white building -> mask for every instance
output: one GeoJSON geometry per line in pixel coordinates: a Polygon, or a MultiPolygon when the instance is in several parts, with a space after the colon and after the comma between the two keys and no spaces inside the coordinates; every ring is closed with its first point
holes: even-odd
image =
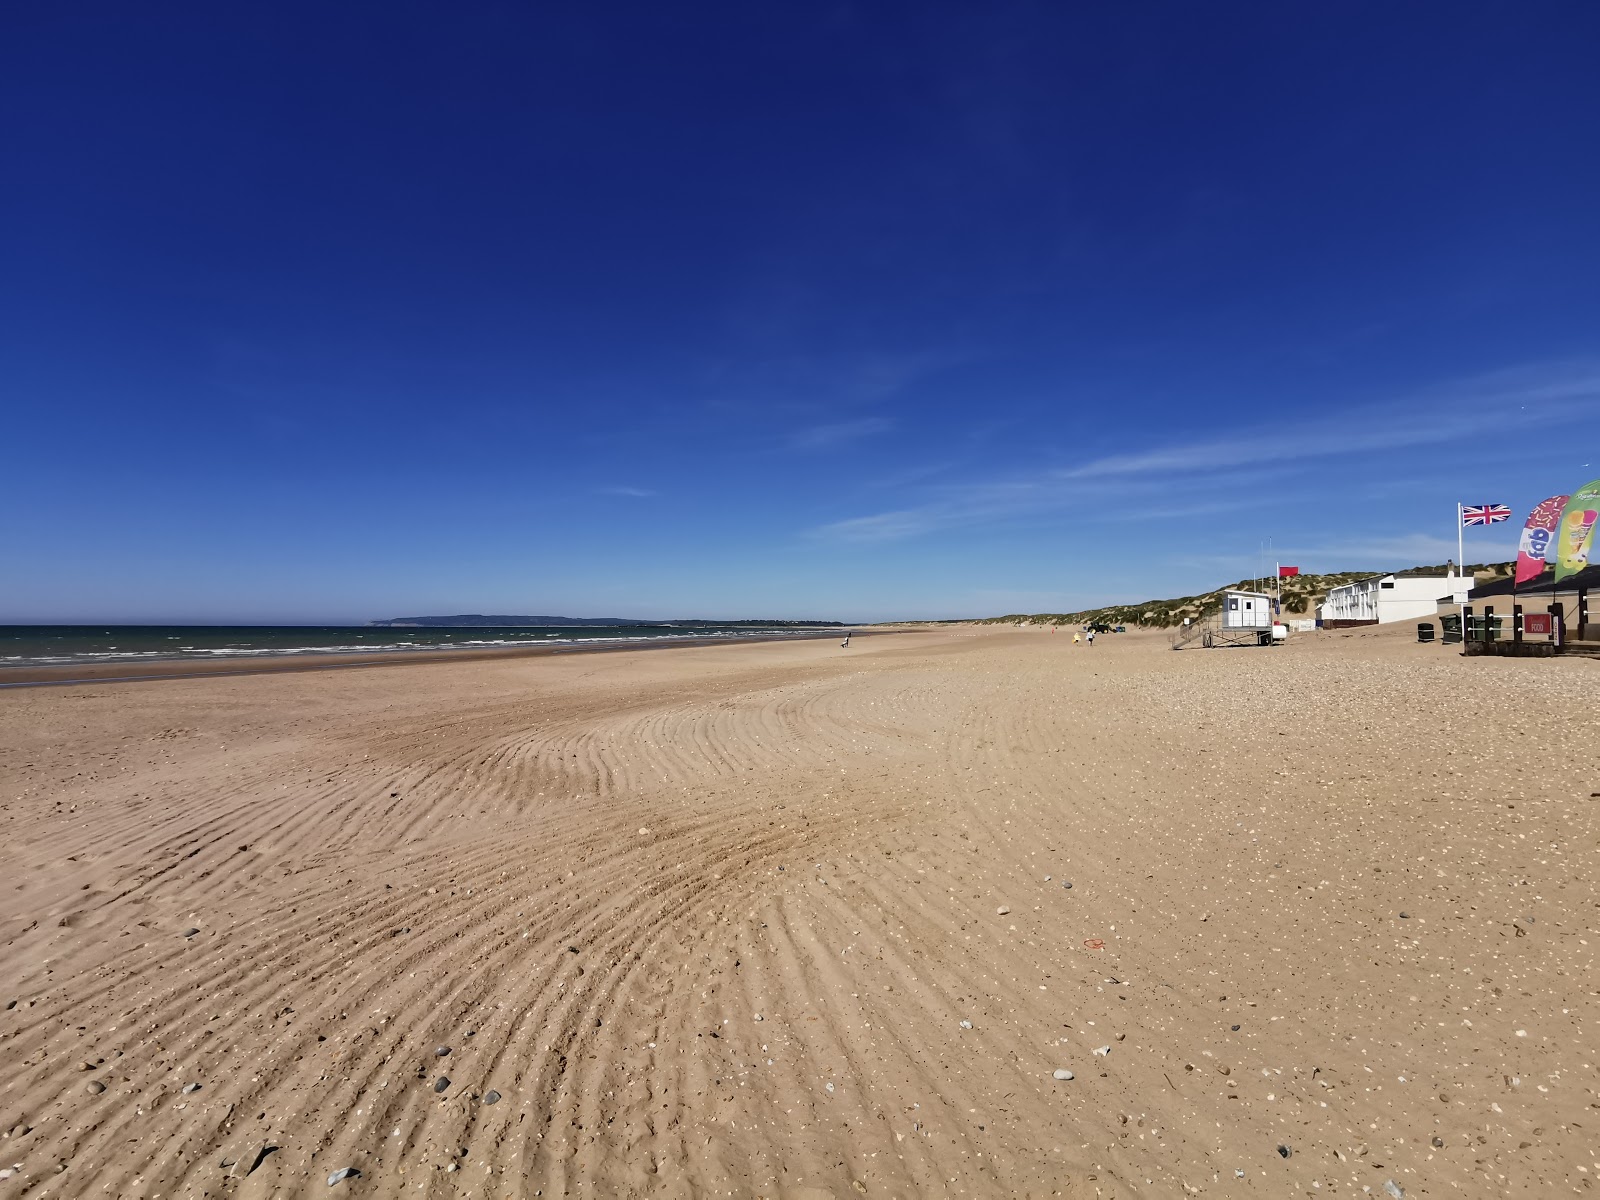
{"type": "Polygon", "coordinates": [[[1338,628],[1356,625],[1380,624],[1434,616],[1441,601],[1456,605],[1464,603],[1473,581],[1454,573],[1404,571],[1359,581],[1330,590],[1320,609],[1323,628],[1338,628]]]}
{"type": "Polygon", "coordinates": [[[1270,630],[1273,623],[1272,600],[1267,594],[1228,589],[1222,594],[1221,625],[1224,630],[1270,630]]]}

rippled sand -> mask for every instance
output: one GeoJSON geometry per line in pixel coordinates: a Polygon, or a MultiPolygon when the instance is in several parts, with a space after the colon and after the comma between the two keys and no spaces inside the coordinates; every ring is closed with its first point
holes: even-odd
{"type": "Polygon", "coordinates": [[[1581,1194],[1595,1176],[1594,955],[1600,815],[1595,663],[1465,659],[1390,631],[1301,637],[1285,650],[1168,651],[1158,635],[1103,637],[1091,650],[1059,634],[959,628],[870,639],[424,665],[0,692],[0,1008],[0,1196],[531,1195],[948,1196],[1258,1194],[1581,1194]]]}

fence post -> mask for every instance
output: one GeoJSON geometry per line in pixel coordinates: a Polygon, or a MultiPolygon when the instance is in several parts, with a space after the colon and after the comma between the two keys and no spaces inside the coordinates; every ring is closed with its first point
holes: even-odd
{"type": "Polygon", "coordinates": [[[1523,605],[1514,603],[1513,610],[1513,642],[1519,644],[1523,641],[1523,605]]]}
{"type": "Polygon", "coordinates": [[[1495,639],[1494,620],[1494,606],[1486,605],[1484,610],[1483,627],[1483,640],[1490,643],[1495,639]]]}
{"type": "Polygon", "coordinates": [[[1559,651],[1564,639],[1564,606],[1561,602],[1557,601],[1552,603],[1548,606],[1552,619],[1552,625],[1551,640],[1559,651]]]}

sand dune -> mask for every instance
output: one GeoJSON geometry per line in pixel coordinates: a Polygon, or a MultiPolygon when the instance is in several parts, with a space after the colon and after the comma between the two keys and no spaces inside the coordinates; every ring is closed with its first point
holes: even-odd
{"type": "Polygon", "coordinates": [[[0,693],[0,945],[0,1132],[0,1196],[365,1195],[1106,1196],[1198,1193],[1479,1195],[1584,1191],[1593,1177],[1596,835],[1600,830],[1590,663],[1468,660],[1385,633],[1302,638],[1286,649],[1170,653],[1158,636],[1105,637],[1092,650],[1050,633],[958,629],[858,641],[755,645],[0,693]]]}

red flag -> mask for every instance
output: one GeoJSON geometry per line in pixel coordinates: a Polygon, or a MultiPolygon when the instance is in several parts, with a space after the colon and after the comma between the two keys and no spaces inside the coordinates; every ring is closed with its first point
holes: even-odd
{"type": "Polygon", "coordinates": [[[1283,578],[1294,577],[1300,575],[1300,568],[1297,566],[1279,566],[1278,571],[1278,577],[1283,578]]]}

